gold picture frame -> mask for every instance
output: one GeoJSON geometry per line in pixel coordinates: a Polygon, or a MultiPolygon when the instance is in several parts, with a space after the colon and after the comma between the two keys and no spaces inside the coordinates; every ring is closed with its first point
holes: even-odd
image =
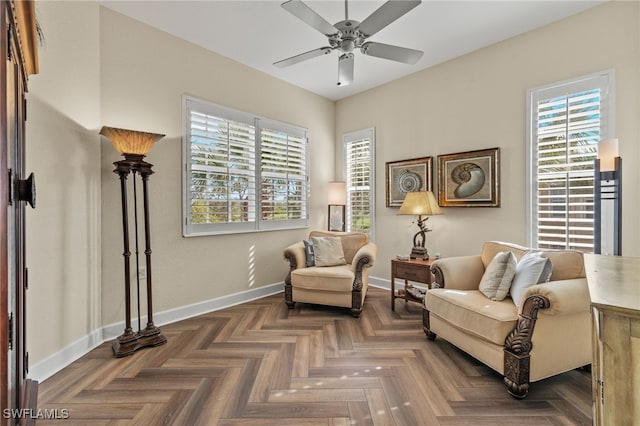
{"type": "Polygon", "coordinates": [[[443,207],[500,207],[500,148],[495,148],[442,155],[438,155],[438,197],[439,205],[443,207]]]}
{"type": "Polygon", "coordinates": [[[385,172],[386,190],[386,207],[399,207],[401,206],[407,192],[424,191],[432,191],[432,180],[433,156],[424,157],[400,161],[386,162],[385,172]]]}

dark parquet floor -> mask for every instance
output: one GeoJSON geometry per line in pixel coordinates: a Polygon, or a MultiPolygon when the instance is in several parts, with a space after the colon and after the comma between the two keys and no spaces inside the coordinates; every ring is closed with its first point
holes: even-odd
{"type": "Polygon", "coordinates": [[[346,309],[300,304],[288,311],[280,294],[160,327],[169,342],[161,347],[144,349],[126,358],[114,359],[109,342],[103,344],[40,384],[39,408],[69,413],[66,420],[38,420],[37,425],[405,425],[591,425],[591,390],[590,373],[575,370],[533,384],[526,400],[516,400],[508,395],[498,374],[443,340],[427,341],[422,330],[420,306],[396,300],[396,312],[390,311],[388,291],[371,287],[360,319],[352,318],[346,309]]]}

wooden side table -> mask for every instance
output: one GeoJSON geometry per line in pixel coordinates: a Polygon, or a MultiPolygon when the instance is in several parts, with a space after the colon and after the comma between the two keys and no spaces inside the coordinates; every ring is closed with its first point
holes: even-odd
{"type": "Polygon", "coordinates": [[[395,299],[400,298],[405,300],[405,302],[412,301],[410,302],[422,303],[422,299],[413,297],[407,290],[409,286],[407,281],[411,281],[426,284],[428,288],[431,288],[433,278],[430,268],[432,263],[436,259],[423,260],[413,259],[407,260],[391,259],[391,309],[395,311],[395,299]],[[404,295],[396,295],[395,282],[395,278],[404,279],[404,295]]]}

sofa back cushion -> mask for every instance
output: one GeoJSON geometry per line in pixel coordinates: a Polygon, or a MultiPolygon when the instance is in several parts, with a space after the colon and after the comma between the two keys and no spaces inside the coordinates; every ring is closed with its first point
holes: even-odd
{"type": "Polygon", "coordinates": [[[313,237],[340,237],[342,242],[342,246],[345,260],[347,264],[351,264],[355,255],[360,248],[369,242],[369,238],[367,234],[358,232],[344,232],[322,231],[312,231],[309,235],[309,240],[313,237]]]}
{"type": "Polygon", "coordinates": [[[534,251],[539,252],[542,257],[548,257],[551,261],[553,265],[553,269],[550,281],[566,280],[570,279],[586,277],[586,272],[584,267],[583,254],[577,251],[567,250],[532,249],[515,244],[495,241],[484,242],[481,256],[485,269],[498,252],[505,251],[511,251],[519,262],[523,255],[530,251],[534,251]]]}

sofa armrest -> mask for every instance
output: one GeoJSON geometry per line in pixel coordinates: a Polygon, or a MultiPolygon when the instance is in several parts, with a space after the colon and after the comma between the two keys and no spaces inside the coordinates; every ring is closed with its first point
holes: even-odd
{"type": "Polygon", "coordinates": [[[484,274],[484,266],[480,255],[476,256],[465,256],[446,258],[437,260],[432,263],[431,270],[435,276],[435,280],[434,287],[463,290],[477,290],[483,274],[484,274]]]}
{"type": "Polygon", "coordinates": [[[590,311],[590,297],[586,278],[577,278],[575,279],[553,281],[532,286],[528,288],[523,296],[523,302],[519,311],[521,314],[526,301],[529,297],[544,296],[549,302],[549,307],[543,310],[545,315],[562,315],[590,311]]]}
{"type": "Polygon", "coordinates": [[[361,247],[356,253],[353,258],[351,265],[351,269],[355,272],[364,268],[373,266],[377,256],[377,245],[373,243],[369,242],[361,247]]]}
{"type": "Polygon", "coordinates": [[[304,268],[306,265],[306,260],[304,243],[301,241],[291,245],[284,250],[284,258],[289,262],[290,266],[290,271],[298,268],[304,268]]]}

